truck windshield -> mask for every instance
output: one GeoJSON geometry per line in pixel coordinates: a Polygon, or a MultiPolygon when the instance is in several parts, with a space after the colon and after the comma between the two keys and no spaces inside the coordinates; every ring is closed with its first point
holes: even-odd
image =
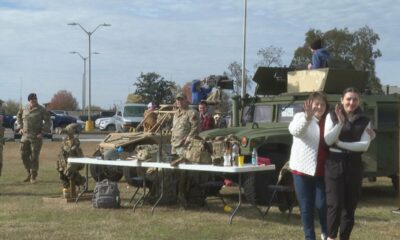
{"type": "Polygon", "coordinates": [[[258,105],[254,106],[245,106],[243,110],[242,118],[242,122],[250,122],[263,123],[267,123],[272,122],[273,116],[273,106],[267,105],[258,105]]]}
{"type": "Polygon", "coordinates": [[[303,111],[303,104],[298,103],[296,104],[292,104],[288,106],[286,105],[278,105],[278,122],[290,122],[293,118],[294,114],[303,111]]]}
{"type": "Polygon", "coordinates": [[[125,106],[124,109],[124,116],[127,117],[143,117],[144,112],[146,108],[146,106],[125,106]]]}

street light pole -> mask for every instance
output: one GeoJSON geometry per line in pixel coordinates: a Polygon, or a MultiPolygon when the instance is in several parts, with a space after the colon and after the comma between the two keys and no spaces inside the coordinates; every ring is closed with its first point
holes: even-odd
{"type": "Polygon", "coordinates": [[[88,35],[89,45],[89,52],[88,56],[89,62],[89,72],[88,77],[89,75],[88,90],[89,95],[88,110],[88,121],[90,126],[87,131],[91,131],[93,128],[93,124],[91,120],[91,35],[100,27],[105,26],[103,27],[112,26],[109,24],[105,24],[107,23],[100,24],[92,31],[91,32],[86,30],[81,24],[75,22],[67,24],[73,26],[78,26],[88,35]]]}
{"type": "MultiPolygon", "coordinates": [[[[86,104],[86,59],[87,61],[88,57],[83,57],[80,53],[75,51],[71,51],[70,54],[75,54],[79,55],[79,56],[84,62],[84,69],[82,81],[82,114],[84,113],[86,104]]],[[[101,53],[95,52],[91,53],[94,54],[99,54],[101,53]]]]}

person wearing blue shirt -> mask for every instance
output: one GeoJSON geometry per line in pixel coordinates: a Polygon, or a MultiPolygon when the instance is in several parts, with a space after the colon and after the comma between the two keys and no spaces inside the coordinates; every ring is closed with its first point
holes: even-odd
{"type": "Polygon", "coordinates": [[[201,85],[203,85],[201,81],[196,79],[197,80],[193,80],[192,85],[192,104],[194,105],[198,105],[201,101],[202,100],[206,100],[208,96],[208,94],[212,91],[212,87],[206,87],[201,85]]]}
{"type": "Polygon", "coordinates": [[[322,40],[320,39],[318,39],[311,43],[310,48],[312,52],[312,59],[311,63],[308,64],[308,69],[316,69],[321,68],[328,67],[328,65],[327,63],[330,57],[330,53],[324,48],[322,46],[322,40]]]}

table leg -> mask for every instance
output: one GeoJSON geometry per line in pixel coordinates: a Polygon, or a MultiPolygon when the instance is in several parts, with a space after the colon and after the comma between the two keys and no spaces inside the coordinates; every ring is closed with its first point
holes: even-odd
{"type": "Polygon", "coordinates": [[[161,169],[161,179],[160,183],[161,187],[161,192],[159,197],[155,203],[152,208],[152,211],[151,212],[153,216],[155,209],[160,201],[162,200],[164,193],[164,169],[161,169]]]}
{"type": "Polygon", "coordinates": [[[88,164],[85,164],[85,171],[86,183],[85,181],[84,189],[80,192],[76,198],[75,203],[77,204],[78,201],[83,194],[83,193],[88,192],[88,183],[89,179],[88,172],[89,172],[88,168],[88,164]]]}
{"type": "Polygon", "coordinates": [[[241,174],[240,172],[238,177],[239,179],[238,184],[239,192],[239,196],[238,203],[236,207],[230,217],[229,223],[231,226],[233,219],[233,218],[240,207],[242,203],[242,199],[241,184],[241,174]]]}

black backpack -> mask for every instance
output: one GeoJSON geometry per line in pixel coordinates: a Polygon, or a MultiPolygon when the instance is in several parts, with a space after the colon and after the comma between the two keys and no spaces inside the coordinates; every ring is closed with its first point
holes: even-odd
{"type": "Polygon", "coordinates": [[[107,180],[109,179],[104,179],[103,181],[97,182],[94,191],[93,195],[92,202],[93,207],[98,208],[116,208],[120,207],[120,194],[117,183],[112,181],[107,180]]]}

